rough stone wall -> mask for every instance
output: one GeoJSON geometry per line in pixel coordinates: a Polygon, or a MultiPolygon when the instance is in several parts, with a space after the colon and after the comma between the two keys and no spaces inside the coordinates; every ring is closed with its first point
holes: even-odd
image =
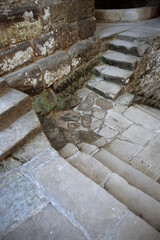
{"type": "Polygon", "coordinates": [[[128,85],[128,90],[129,92],[134,94],[137,102],[156,107],[160,109],[160,38],[158,38],[154,40],[154,41],[148,52],[142,60],[136,72],[133,80],[129,86],[128,85]]]}
{"type": "Polygon", "coordinates": [[[58,88],[59,84],[63,89],[63,78],[66,85],[66,79],[68,76],[70,80],[68,84],[77,79],[73,79],[72,75],[78,68],[83,67],[84,63],[92,61],[90,65],[93,65],[93,60],[99,51],[99,44],[97,38],[93,36],[96,28],[94,14],[94,0],[11,0],[0,1],[0,77],[4,77],[10,87],[12,87],[29,94],[33,96],[40,93],[50,87],[54,90],[58,88]]]}

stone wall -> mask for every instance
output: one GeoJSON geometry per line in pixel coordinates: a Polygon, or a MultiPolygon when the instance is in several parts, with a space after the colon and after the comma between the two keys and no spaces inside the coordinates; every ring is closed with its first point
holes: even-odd
{"type": "Polygon", "coordinates": [[[154,40],[154,41],[148,52],[142,60],[136,72],[133,80],[130,85],[129,85],[127,90],[135,95],[136,99],[137,102],[156,107],[160,109],[160,38],[158,38],[154,40]]]}
{"type": "Polygon", "coordinates": [[[82,71],[86,62],[88,65],[88,71],[90,71],[97,59],[96,57],[99,52],[99,43],[97,38],[93,36],[96,28],[94,14],[94,0],[10,0],[0,1],[0,77],[4,77],[9,86],[34,96],[51,87],[56,92],[63,92],[66,87],[66,83],[76,85],[75,81],[78,86],[78,80],[75,76],[79,76],[77,71],[82,71]]]}

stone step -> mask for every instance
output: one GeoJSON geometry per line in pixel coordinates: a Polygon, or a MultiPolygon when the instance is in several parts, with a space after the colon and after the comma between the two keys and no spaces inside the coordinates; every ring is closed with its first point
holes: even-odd
{"type": "Polygon", "coordinates": [[[142,105],[134,104],[135,107],[141,110],[150,115],[158,120],[160,120],[160,110],[159,110],[155,108],[144,105],[142,105]]]}
{"type": "Polygon", "coordinates": [[[3,96],[8,90],[8,86],[4,79],[2,78],[0,78],[0,96],[3,96]]]}
{"type": "Polygon", "coordinates": [[[116,35],[116,38],[121,40],[132,41],[148,43],[150,43],[148,44],[152,43],[153,39],[159,36],[159,32],[156,31],[158,30],[151,28],[141,27],[137,29],[134,29],[123,32],[116,35]]]}
{"type": "Polygon", "coordinates": [[[134,168],[130,165],[126,163],[107,151],[103,149],[100,150],[92,156],[101,162],[101,163],[107,167],[113,172],[117,174],[126,180],[129,184],[142,191],[148,195],[153,198],[157,201],[160,202],[160,184],[150,178],[138,170],[134,168]]]}
{"type": "MultiPolygon", "coordinates": [[[[93,156],[80,151],[78,151],[70,157],[66,159],[70,164],[79,170],[79,171],[99,185],[104,188],[116,198],[124,204],[134,213],[139,216],[143,217],[143,219],[153,227],[159,231],[160,229],[160,203],[140,190],[128,184],[123,178],[116,174],[111,172],[111,170],[104,166],[101,162],[96,160],[93,156]]],[[[82,143],[79,147],[86,152],[86,147],[87,147],[93,150],[93,145],[82,143]]],[[[66,154],[71,146],[66,146],[60,151],[62,155],[66,155],[66,154]]]]}
{"type": "Polygon", "coordinates": [[[160,129],[160,121],[157,119],[153,117],[149,114],[136,107],[134,107],[134,105],[130,107],[123,113],[124,116],[133,122],[137,124],[139,124],[145,128],[149,129],[150,130],[159,131],[160,129]]]}
{"type": "Polygon", "coordinates": [[[32,108],[30,99],[28,95],[20,92],[16,90],[12,89],[9,92],[4,95],[0,97],[0,131],[7,127],[15,121],[20,117],[26,113],[32,108]]]}
{"type": "MultiPolygon", "coordinates": [[[[132,239],[139,240],[143,238],[146,240],[159,240],[160,235],[157,231],[127,209],[127,207],[122,204],[98,185],[84,175],[61,157],[55,155],[55,151],[48,148],[35,158],[23,165],[22,173],[29,174],[36,187],[40,188],[43,194],[49,198],[49,202],[51,202],[51,206],[55,207],[59,212],[69,219],[70,222],[79,229],[80,229],[85,239],[89,240],[94,239],[98,240],[105,239],[111,239],[114,233],[115,239],[122,240],[128,240],[128,236],[132,239]],[[39,160],[39,167],[38,165],[39,160]]],[[[10,239],[14,239],[16,235],[16,231],[22,229],[22,234],[24,229],[26,229],[28,221],[22,223],[14,232],[10,239]]],[[[36,221],[31,221],[32,225],[35,225],[36,221]]],[[[23,207],[20,201],[19,208],[23,207]]],[[[14,194],[18,194],[16,190],[14,194]]],[[[26,179],[21,179],[25,182],[26,179]]],[[[8,204],[9,207],[12,204],[8,204]]],[[[12,187],[11,190],[13,192],[12,187]]]]}
{"type": "Polygon", "coordinates": [[[148,47],[148,45],[143,43],[137,42],[128,41],[117,39],[115,39],[109,42],[109,47],[112,51],[113,50],[127,54],[129,54],[139,57],[143,56],[143,55],[147,49],[148,47]]]}
{"type": "Polygon", "coordinates": [[[117,199],[124,204],[135,214],[140,217],[153,227],[159,231],[160,231],[160,202],[157,201],[140,190],[130,185],[126,180],[115,173],[112,173],[111,175],[105,184],[105,189],[117,199]]]}
{"type": "Polygon", "coordinates": [[[111,81],[116,83],[125,84],[129,83],[130,80],[133,75],[133,72],[128,70],[117,67],[112,66],[105,64],[98,66],[94,68],[94,72],[97,77],[100,77],[104,79],[105,80],[111,81]]]}
{"type": "Polygon", "coordinates": [[[130,70],[134,70],[137,66],[137,64],[139,60],[139,58],[134,56],[122,53],[115,51],[109,50],[107,51],[103,53],[102,52],[101,58],[103,62],[110,65],[117,66],[124,69],[130,70]]]}
{"type": "Polygon", "coordinates": [[[33,110],[31,110],[31,111],[27,113],[20,118],[14,122],[7,128],[1,131],[0,134],[0,161],[4,159],[22,146],[22,145],[28,141],[41,131],[41,125],[37,116],[33,110]]]}
{"type": "Polygon", "coordinates": [[[97,93],[105,98],[114,100],[122,93],[123,89],[123,85],[122,85],[115,83],[107,81],[105,81],[100,78],[93,78],[87,82],[86,85],[88,88],[97,93]]]}

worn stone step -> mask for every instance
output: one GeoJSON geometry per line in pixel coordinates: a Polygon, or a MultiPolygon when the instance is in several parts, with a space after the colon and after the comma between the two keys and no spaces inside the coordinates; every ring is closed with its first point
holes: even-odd
{"type": "Polygon", "coordinates": [[[160,110],[159,110],[155,108],[144,105],[142,105],[134,104],[135,107],[141,110],[150,115],[158,120],[160,120],[160,110]]]}
{"type": "Polygon", "coordinates": [[[139,58],[134,56],[122,53],[115,51],[109,50],[107,51],[103,53],[102,52],[101,58],[103,62],[110,65],[117,66],[124,69],[130,70],[134,70],[137,66],[137,64],[139,60],[139,58]]]}
{"type": "Polygon", "coordinates": [[[7,84],[3,78],[0,78],[0,96],[2,96],[7,92],[9,91],[8,85],[7,84]]]}
{"type": "Polygon", "coordinates": [[[123,89],[123,85],[107,81],[105,81],[100,78],[93,78],[87,82],[86,86],[93,91],[97,93],[105,98],[106,98],[114,100],[122,93],[123,89]]]}
{"type": "Polygon", "coordinates": [[[107,151],[103,149],[101,149],[101,150],[93,155],[93,157],[100,161],[103,164],[107,167],[113,172],[116,173],[123,178],[131,185],[142,191],[156,200],[160,202],[160,184],[150,178],[141,172],[131,166],[118,158],[112,154],[107,151]]]}
{"type": "Polygon", "coordinates": [[[112,66],[105,64],[103,65],[101,65],[94,68],[94,72],[97,77],[101,77],[105,80],[112,81],[116,83],[125,84],[129,83],[130,80],[133,75],[133,72],[128,70],[117,67],[112,66]]]}
{"type": "Polygon", "coordinates": [[[148,47],[148,45],[143,43],[138,42],[128,41],[117,39],[115,39],[109,42],[109,48],[112,50],[118,51],[126,54],[130,54],[138,57],[144,56],[143,55],[147,49],[148,47]]]}
{"type": "MultiPolygon", "coordinates": [[[[140,190],[128,184],[123,178],[116,174],[111,172],[111,170],[106,167],[99,161],[98,161],[92,156],[80,151],[66,159],[71,165],[75,167],[86,176],[104,188],[116,198],[128,207],[132,212],[141,217],[148,223],[159,231],[160,229],[160,203],[140,190]]],[[[86,146],[87,147],[93,150],[93,145],[83,143],[79,145],[82,151],[87,151],[86,146]]],[[[66,146],[60,151],[62,155],[66,155],[66,151],[70,149],[66,146]]]]}
{"type": "Polygon", "coordinates": [[[146,128],[150,130],[159,131],[160,129],[160,121],[157,119],[153,117],[149,114],[136,107],[132,106],[128,108],[123,114],[125,117],[137,124],[140,124],[141,126],[146,128]]]}
{"type": "Polygon", "coordinates": [[[160,202],[157,201],[140,190],[130,185],[126,180],[115,173],[112,173],[111,175],[105,184],[105,189],[110,193],[116,198],[124,204],[134,213],[139,216],[149,224],[153,227],[159,231],[160,231],[160,202]]]}
{"type": "Polygon", "coordinates": [[[148,43],[150,44],[153,40],[155,38],[159,36],[159,32],[157,30],[150,27],[146,27],[142,26],[144,27],[139,27],[135,29],[130,30],[117,34],[116,37],[118,39],[129,41],[136,41],[148,43]]]}
{"type": "Polygon", "coordinates": [[[30,110],[31,110],[32,106],[31,105],[31,101],[28,95],[20,92],[16,90],[12,89],[9,92],[4,95],[0,97],[0,131],[7,127],[13,122],[30,110]]]}
{"type": "MultiPolygon", "coordinates": [[[[146,240],[159,240],[160,235],[157,231],[127,209],[127,207],[122,204],[98,185],[78,171],[77,169],[72,166],[63,159],[54,157],[52,161],[46,163],[43,167],[33,170],[34,177],[40,186],[49,193],[51,200],[53,197],[56,206],[63,210],[67,214],[72,217],[72,222],[76,221],[83,231],[88,240],[93,239],[99,240],[104,239],[109,239],[114,234],[118,240],[128,240],[128,236],[132,239],[139,240],[143,238],[146,240]]],[[[44,158],[47,160],[46,153],[44,158]]],[[[43,160],[43,156],[39,156],[43,160]]],[[[27,165],[25,169],[29,169],[27,165]]],[[[32,171],[29,171],[31,176],[32,171]]],[[[32,163],[33,166],[34,161],[32,163]]]]}
{"type": "Polygon", "coordinates": [[[34,137],[41,129],[41,125],[37,116],[33,110],[31,110],[20,118],[11,124],[9,127],[5,129],[0,132],[0,160],[6,159],[5,158],[9,155],[10,155],[16,150],[21,147],[24,143],[34,137]]]}

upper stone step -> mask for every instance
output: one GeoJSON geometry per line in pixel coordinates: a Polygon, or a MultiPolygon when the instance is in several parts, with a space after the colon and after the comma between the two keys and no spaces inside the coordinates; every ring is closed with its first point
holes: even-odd
{"type": "Polygon", "coordinates": [[[116,38],[123,40],[132,41],[144,41],[146,43],[150,43],[154,40],[153,39],[159,36],[159,30],[157,29],[155,29],[151,27],[143,26],[144,27],[140,27],[123,32],[116,35],[116,38]]]}
{"type": "Polygon", "coordinates": [[[120,85],[112,82],[101,80],[103,79],[98,78],[95,78],[91,79],[91,80],[87,82],[86,86],[90,89],[94,91],[104,97],[110,99],[114,100],[120,95],[123,90],[123,85],[120,85]]]}
{"type": "Polygon", "coordinates": [[[0,132],[0,161],[4,159],[9,155],[10,155],[16,150],[33,137],[41,130],[41,125],[37,116],[33,110],[30,111],[17,120],[10,125],[9,127],[5,129],[0,132]]]}
{"type": "Polygon", "coordinates": [[[12,89],[9,92],[4,95],[0,97],[0,131],[7,127],[13,122],[30,110],[32,108],[30,99],[28,95],[20,92],[16,90],[12,89]]]}
{"type": "Polygon", "coordinates": [[[8,85],[7,84],[3,78],[0,78],[0,96],[4,95],[7,91],[8,89],[8,85]]]}
{"type": "Polygon", "coordinates": [[[115,51],[109,50],[105,52],[101,55],[101,57],[102,61],[107,64],[120,67],[121,68],[129,70],[134,70],[137,66],[138,60],[139,62],[139,58],[131,55],[129,55],[115,51]]]}
{"type": "Polygon", "coordinates": [[[101,65],[94,68],[94,72],[96,76],[101,77],[106,80],[111,81],[118,83],[125,84],[129,83],[131,76],[132,78],[133,72],[128,70],[117,67],[112,66],[104,64],[105,65],[101,65]]]}
{"type": "Polygon", "coordinates": [[[137,109],[138,108],[146,113],[150,115],[158,120],[160,120],[160,110],[155,108],[144,105],[140,105],[136,104],[134,105],[137,109]]]}
{"type": "Polygon", "coordinates": [[[138,57],[144,56],[143,55],[147,49],[148,47],[148,45],[143,43],[137,42],[128,41],[117,39],[115,39],[109,42],[109,48],[112,50],[118,51],[126,54],[130,54],[138,57]]]}

